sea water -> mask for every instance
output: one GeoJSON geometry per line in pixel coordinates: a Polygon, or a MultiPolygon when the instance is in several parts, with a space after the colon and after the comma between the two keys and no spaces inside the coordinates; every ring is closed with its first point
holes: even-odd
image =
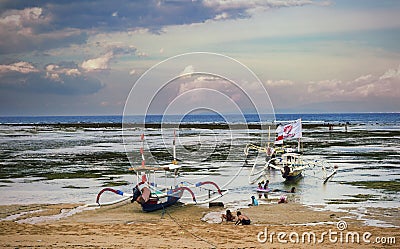
{"type": "MultiPolygon", "coordinates": [[[[0,204],[57,203],[93,203],[99,191],[105,187],[112,187],[130,193],[136,182],[136,176],[127,168],[142,164],[140,152],[142,145],[140,134],[145,133],[145,156],[147,165],[168,165],[172,160],[172,142],[174,138],[174,129],[170,128],[163,129],[134,127],[128,128],[123,132],[119,125],[124,119],[120,116],[55,116],[50,117],[0,117],[0,185],[1,193],[0,204]],[[133,142],[126,146],[123,136],[129,136],[133,142]],[[127,150],[131,157],[131,162],[127,157],[127,150]]],[[[271,123],[270,143],[274,141],[274,125],[301,118],[304,125],[303,130],[302,147],[305,157],[311,160],[325,160],[339,167],[338,173],[325,185],[315,169],[305,170],[303,178],[293,183],[284,182],[279,172],[271,171],[268,175],[271,189],[289,190],[293,186],[297,188],[296,200],[307,205],[325,205],[332,208],[369,207],[400,208],[400,196],[398,189],[400,178],[400,113],[346,113],[344,114],[277,114],[274,120],[266,120],[271,123]],[[328,124],[332,124],[334,129],[330,130],[328,124]]],[[[267,129],[231,129],[202,126],[201,130],[195,126],[175,130],[178,160],[182,167],[179,176],[175,177],[170,173],[157,175],[157,179],[160,183],[185,182],[194,184],[200,181],[211,180],[230,192],[220,200],[228,206],[246,206],[252,195],[258,195],[255,191],[256,186],[249,184],[249,173],[254,163],[261,168],[266,162],[262,154],[254,155],[249,161],[250,165],[244,165],[244,149],[247,143],[267,144],[267,129]]],[[[134,116],[125,119],[134,124],[165,122],[171,124],[239,124],[244,118],[233,114],[225,116],[200,114],[202,115],[173,116],[150,115],[146,117],[134,116]]],[[[271,117],[250,114],[245,116],[246,123],[256,124],[271,117]]],[[[297,146],[297,141],[288,141],[288,145],[297,146]]],[[[106,195],[105,200],[112,200],[116,196],[106,195]]]]}

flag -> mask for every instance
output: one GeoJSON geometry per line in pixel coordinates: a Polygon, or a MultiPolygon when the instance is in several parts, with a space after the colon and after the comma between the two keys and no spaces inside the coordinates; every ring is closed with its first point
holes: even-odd
{"type": "Polygon", "coordinates": [[[297,119],[295,122],[285,125],[286,126],[279,125],[276,130],[277,134],[277,137],[275,141],[275,144],[282,144],[284,139],[299,138],[303,137],[302,136],[302,128],[301,119],[297,119]]]}
{"type": "Polygon", "coordinates": [[[275,139],[275,144],[283,144],[284,135],[283,132],[283,127],[280,125],[279,125],[276,130],[277,136],[276,141],[275,139]]]}
{"type": "Polygon", "coordinates": [[[283,129],[283,135],[284,139],[297,138],[301,138],[302,136],[302,128],[301,119],[298,119],[294,122],[284,126],[283,129]]]}

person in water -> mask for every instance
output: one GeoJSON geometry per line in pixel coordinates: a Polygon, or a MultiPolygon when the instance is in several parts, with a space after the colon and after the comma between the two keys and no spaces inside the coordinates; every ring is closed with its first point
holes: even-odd
{"type": "Polygon", "coordinates": [[[270,180],[266,180],[266,183],[264,185],[264,189],[267,190],[268,189],[269,181],[270,180]]]}
{"type": "Polygon", "coordinates": [[[222,214],[222,220],[226,220],[226,222],[231,222],[235,221],[235,217],[231,212],[229,209],[227,211],[226,209],[226,214],[222,214]]]}
{"type": "Polygon", "coordinates": [[[296,193],[296,188],[294,187],[292,187],[289,191],[285,190],[275,189],[271,191],[273,192],[279,192],[292,193],[296,193]]]}
{"type": "Polygon", "coordinates": [[[235,224],[236,225],[241,225],[239,224],[246,225],[250,225],[251,221],[250,222],[249,216],[248,218],[245,214],[244,216],[240,211],[237,211],[237,218],[238,218],[235,224]]]}

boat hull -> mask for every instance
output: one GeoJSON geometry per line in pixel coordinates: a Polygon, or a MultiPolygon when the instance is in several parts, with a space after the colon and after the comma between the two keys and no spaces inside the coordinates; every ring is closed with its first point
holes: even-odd
{"type": "Polygon", "coordinates": [[[149,202],[142,204],[141,204],[143,212],[151,212],[163,209],[171,206],[175,204],[179,201],[180,197],[169,196],[167,199],[167,201],[159,203],[155,203],[149,202]]]}
{"type": "Polygon", "coordinates": [[[290,175],[286,176],[285,181],[295,181],[301,178],[302,177],[302,173],[301,172],[296,175],[290,175]]]}

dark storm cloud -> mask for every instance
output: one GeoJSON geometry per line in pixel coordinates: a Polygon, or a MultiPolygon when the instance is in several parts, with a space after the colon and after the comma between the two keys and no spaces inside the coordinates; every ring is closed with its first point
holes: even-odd
{"type": "Polygon", "coordinates": [[[256,0],[245,0],[229,1],[215,0],[193,1],[170,1],[140,0],[136,1],[124,0],[91,0],[83,1],[79,0],[63,1],[35,1],[5,0],[0,3],[0,53],[11,53],[35,50],[46,50],[51,48],[62,47],[68,44],[79,44],[86,41],[88,32],[130,31],[140,28],[145,28],[156,33],[161,31],[164,26],[199,23],[214,19],[215,20],[245,18],[250,16],[254,11],[258,10],[314,4],[312,0],[268,0],[264,1],[256,0]]]}
{"type": "Polygon", "coordinates": [[[85,30],[117,31],[141,28],[158,29],[166,25],[181,24],[185,24],[205,21],[215,16],[215,10],[207,6],[203,5],[201,1],[156,1],[142,0],[136,1],[120,0],[116,1],[102,0],[91,0],[87,1],[37,1],[33,2],[27,1],[4,1],[2,4],[2,10],[1,14],[3,18],[8,15],[17,13],[29,8],[42,8],[41,19],[48,19],[48,23],[26,23],[24,24],[34,28],[36,32],[48,32],[67,28],[85,30]]]}
{"type": "MultiPolygon", "coordinates": [[[[15,5],[18,9],[22,9],[26,3],[28,7],[38,7],[43,8],[44,14],[52,16],[52,25],[50,29],[70,28],[87,29],[122,30],[139,27],[143,28],[158,29],[167,25],[174,25],[195,23],[202,22],[214,18],[222,13],[227,13],[229,18],[239,18],[248,17],[252,14],[250,10],[299,6],[311,4],[316,4],[312,0],[283,0],[279,1],[273,0],[240,0],[234,1],[212,0],[197,1],[149,0],[116,0],[112,1],[106,0],[88,0],[86,1],[76,0],[70,1],[40,1],[36,2],[37,5],[24,1],[17,1],[15,5]]],[[[16,2],[11,0],[7,2],[16,2]]]]}

